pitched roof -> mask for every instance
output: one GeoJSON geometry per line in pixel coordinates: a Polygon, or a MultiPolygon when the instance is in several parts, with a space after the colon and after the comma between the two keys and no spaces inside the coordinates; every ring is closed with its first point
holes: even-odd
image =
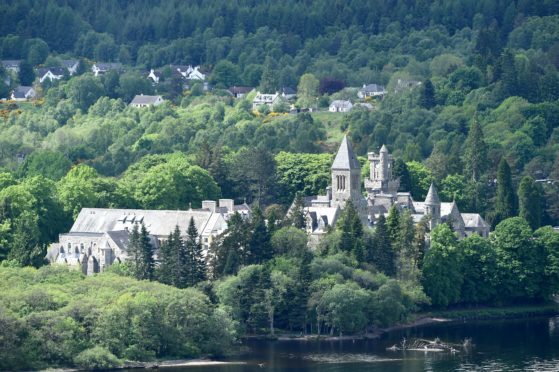
{"type": "Polygon", "coordinates": [[[33,89],[32,87],[28,86],[19,86],[14,89],[13,94],[15,98],[26,98],[26,93],[27,95],[29,91],[33,89]]]}
{"type": "Polygon", "coordinates": [[[66,69],[62,67],[44,67],[46,68],[41,68],[37,70],[40,77],[43,77],[49,70],[53,75],[58,76],[64,75],[64,74],[66,71],[66,69]]]}
{"type": "Polygon", "coordinates": [[[79,60],[75,60],[69,59],[71,60],[62,60],[60,61],[63,67],[67,68],[68,69],[74,67],[78,62],[79,64],[79,60]]]}
{"type": "Polygon", "coordinates": [[[295,89],[294,89],[290,87],[282,87],[281,91],[283,94],[290,95],[295,95],[296,93],[295,89]]]}
{"type": "Polygon", "coordinates": [[[364,85],[361,89],[362,92],[383,92],[384,90],[384,86],[375,84],[367,84],[369,85],[364,85]]]}
{"type": "Polygon", "coordinates": [[[342,108],[350,108],[353,106],[351,102],[346,100],[335,100],[331,103],[330,107],[331,106],[342,108]]]}
{"type": "Polygon", "coordinates": [[[99,63],[95,63],[95,65],[98,69],[103,70],[117,70],[122,68],[122,64],[120,63],[111,63],[97,62],[99,63]]]}
{"type": "Polygon", "coordinates": [[[131,100],[131,104],[154,104],[161,96],[141,95],[136,95],[132,101],[131,100]]]}
{"type": "Polygon", "coordinates": [[[21,60],[2,60],[2,65],[6,68],[19,68],[19,67],[21,60]]]}
{"type": "Polygon", "coordinates": [[[357,157],[353,151],[352,147],[345,135],[340,146],[337,154],[331,168],[334,169],[361,169],[360,165],[357,159],[357,157]]]}
{"type": "Polygon", "coordinates": [[[428,193],[425,200],[425,204],[440,204],[440,199],[438,195],[437,191],[433,183],[430,186],[428,193]]]}
{"type": "Polygon", "coordinates": [[[227,89],[232,94],[246,94],[253,90],[253,87],[233,86],[227,89]]]}
{"type": "Polygon", "coordinates": [[[114,231],[121,231],[132,228],[134,224],[143,222],[150,234],[158,236],[168,236],[174,229],[177,224],[182,234],[186,233],[191,218],[193,218],[197,230],[201,233],[205,228],[213,212],[206,210],[190,210],[186,211],[158,210],[122,209],[83,208],[80,212],[70,231],[72,233],[81,233],[85,232],[94,233],[102,233],[114,231]]]}
{"type": "Polygon", "coordinates": [[[485,220],[479,214],[475,213],[461,213],[461,215],[464,221],[466,229],[467,228],[488,228],[489,226],[485,220]]]}

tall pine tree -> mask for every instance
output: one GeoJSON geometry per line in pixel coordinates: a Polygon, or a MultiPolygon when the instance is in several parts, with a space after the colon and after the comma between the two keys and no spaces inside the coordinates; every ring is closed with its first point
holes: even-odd
{"type": "Polygon", "coordinates": [[[252,233],[249,241],[250,261],[251,264],[259,264],[267,261],[271,259],[273,255],[273,248],[271,244],[271,235],[268,229],[261,209],[258,206],[253,209],[251,227],[252,233]]]}
{"type": "Polygon", "coordinates": [[[392,247],[385,217],[382,215],[378,218],[373,236],[374,246],[372,254],[372,262],[377,268],[379,270],[390,276],[395,276],[395,271],[394,252],[392,247]]]}
{"type": "Polygon", "coordinates": [[[465,153],[465,168],[467,176],[471,176],[471,179],[475,182],[477,182],[487,167],[487,146],[484,140],[484,135],[481,126],[475,118],[475,116],[468,133],[465,145],[466,146],[465,153]]]}
{"type": "Polygon", "coordinates": [[[154,274],[155,264],[153,254],[154,256],[154,248],[152,244],[150,239],[149,234],[144,224],[142,223],[140,234],[141,269],[139,273],[138,279],[144,279],[151,280],[154,278],[154,274]]]}
{"type": "Polygon", "coordinates": [[[542,206],[541,195],[543,192],[538,186],[532,177],[527,176],[522,178],[518,189],[519,209],[519,216],[525,218],[533,230],[535,230],[541,226],[542,206]]]}
{"type": "Polygon", "coordinates": [[[185,265],[185,277],[187,278],[186,285],[189,286],[193,286],[206,279],[206,266],[201,242],[193,218],[191,218],[187,232],[187,237],[184,244],[185,248],[185,255],[187,258],[187,265],[185,265]]]}
{"type": "Polygon", "coordinates": [[[496,226],[500,221],[517,215],[518,207],[518,203],[512,181],[511,170],[509,165],[505,158],[502,158],[499,164],[497,175],[497,189],[494,214],[493,222],[493,226],[496,226]]]}

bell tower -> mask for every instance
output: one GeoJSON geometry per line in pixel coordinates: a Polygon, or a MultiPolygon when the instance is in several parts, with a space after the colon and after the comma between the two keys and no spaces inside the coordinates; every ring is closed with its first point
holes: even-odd
{"type": "Polygon", "coordinates": [[[361,195],[361,184],[360,180],[361,168],[356,156],[346,136],[343,139],[331,168],[332,186],[332,206],[340,206],[342,209],[350,198],[355,206],[359,206],[361,195]]]}

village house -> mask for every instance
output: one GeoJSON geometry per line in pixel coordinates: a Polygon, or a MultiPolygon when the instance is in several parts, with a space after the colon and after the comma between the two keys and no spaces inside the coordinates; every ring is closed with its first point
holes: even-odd
{"type": "Polygon", "coordinates": [[[83,208],[80,212],[70,231],[65,234],[60,234],[58,242],[51,244],[46,255],[46,259],[53,264],[63,264],[79,270],[88,275],[104,271],[107,267],[116,262],[124,262],[128,257],[129,235],[135,226],[141,228],[142,223],[149,232],[150,239],[155,249],[155,258],[157,259],[159,249],[177,225],[184,239],[190,222],[192,218],[198,231],[205,255],[213,239],[227,229],[227,221],[236,212],[246,219],[250,218],[250,208],[245,204],[235,205],[233,199],[221,199],[217,202],[213,201],[203,201],[201,209],[175,210],[107,209],[99,208],[83,208]]]}
{"type": "Polygon", "coordinates": [[[370,227],[374,226],[380,215],[387,215],[391,207],[395,206],[400,211],[409,210],[415,224],[425,220],[431,230],[440,223],[450,223],[460,239],[475,233],[488,238],[490,227],[478,213],[461,213],[455,202],[441,202],[435,186],[431,185],[425,200],[420,202],[414,201],[410,192],[399,192],[400,181],[393,175],[394,159],[384,144],[378,153],[368,152],[370,175],[365,180],[366,198],[361,191],[361,167],[348,139],[344,136],[331,168],[331,185],[326,188],[326,195],[311,196],[304,198],[304,210],[306,218],[306,229],[309,236],[309,245],[314,247],[336,222],[345,206],[350,199],[357,210],[364,225],[370,227]]]}
{"type": "Polygon", "coordinates": [[[39,68],[37,71],[37,75],[41,84],[47,79],[52,82],[54,80],[59,80],[63,78],[65,73],[67,73],[66,69],[62,67],[50,67],[46,68],[39,68]]]}
{"type": "Polygon", "coordinates": [[[11,95],[10,99],[14,101],[27,101],[32,99],[36,97],[36,92],[33,87],[27,86],[18,86],[18,87],[14,89],[11,95]]]}
{"type": "Polygon", "coordinates": [[[368,97],[384,97],[384,96],[387,92],[384,86],[375,84],[363,84],[363,87],[359,90],[357,94],[360,99],[364,99],[368,97]]]}
{"type": "Polygon", "coordinates": [[[19,68],[21,61],[22,60],[2,60],[2,65],[6,71],[7,71],[18,74],[17,73],[19,72],[19,68]]]}
{"type": "Polygon", "coordinates": [[[94,75],[95,76],[99,76],[104,74],[112,70],[116,70],[117,72],[121,72],[123,68],[121,63],[106,63],[98,62],[93,65],[91,69],[94,75]]]}
{"type": "Polygon", "coordinates": [[[272,106],[279,102],[280,98],[280,97],[279,93],[271,94],[266,94],[258,92],[257,93],[252,102],[252,108],[256,110],[259,106],[266,105],[271,107],[272,106]]]}
{"type": "Polygon", "coordinates": [[[61,60],[61,65],[67,70],[69,75],[71,76],[77,73],[78,67],[79,69],[80,62],[79,60],[75,60],[72,59],[68,60],[61,60]]]}
{"type": "Polygon", "coordinates": [[[398,79],[395,88],[396,91],[407,90],[405,89],[410,90],[422,84],[420,81],[412,80],[398,79]]]}
{"type": "Polygon", "coordinates": [[[157,71],[153,69],[150,69],[150,71],[148,75],[148,79],[150,79],[154,84],[158,84],[162,76],[162,75],[161,71],[157,71]]]}
{"type": "Polygon", "coordinates": [[[206,76],[206,74],[202,73],[200,70],[200,66],[197,66],[193,67],[190,65],[187,66],[183,65],[170,65],[171,69],[180,73],[185,79],[190,80],[205,80],[206,76]]]}
{"type": "Polygon", "coordinates": [[[289,87],[282,87],[279,93],[281,94],[282,98],[284,98],[286,100],[294,100],[296,97],[296,92],[293,88],[289,87]]]}
{"type": "Polygon", "coordinates": [[[130,104],[131,107],[140,108],[153,106],[157,106],[163,103],[164,101],[162,97],[158,95],[158,96],[145,95],[141,94],[142,95],[136,95],[133,99],[130,104]]]}
{"type": "Polygon", "coordinates": [[[254,89],[251,87],[245,87],[241,86],[241,87],[234,86],[227,89],[228,92],[235,98],[242,98],[244,97],[254,89]]]}
{"type": "Polygon", "coordinates": [[[353,105],[350,101],[344,100],[335,100],[330,104],[329,108],[329,112],[348,112],[352,109],[353,105]]]}

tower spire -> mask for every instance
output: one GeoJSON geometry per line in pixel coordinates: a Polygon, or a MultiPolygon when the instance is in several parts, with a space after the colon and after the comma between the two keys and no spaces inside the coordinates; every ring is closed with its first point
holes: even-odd
{"type": "Polygon", "coordinates": [[[360,165],[350,143],[349,142],[345,134],[341,143],[334,161],[331,168],[333,169],[342,170],[360,169],[360,165]]]}

